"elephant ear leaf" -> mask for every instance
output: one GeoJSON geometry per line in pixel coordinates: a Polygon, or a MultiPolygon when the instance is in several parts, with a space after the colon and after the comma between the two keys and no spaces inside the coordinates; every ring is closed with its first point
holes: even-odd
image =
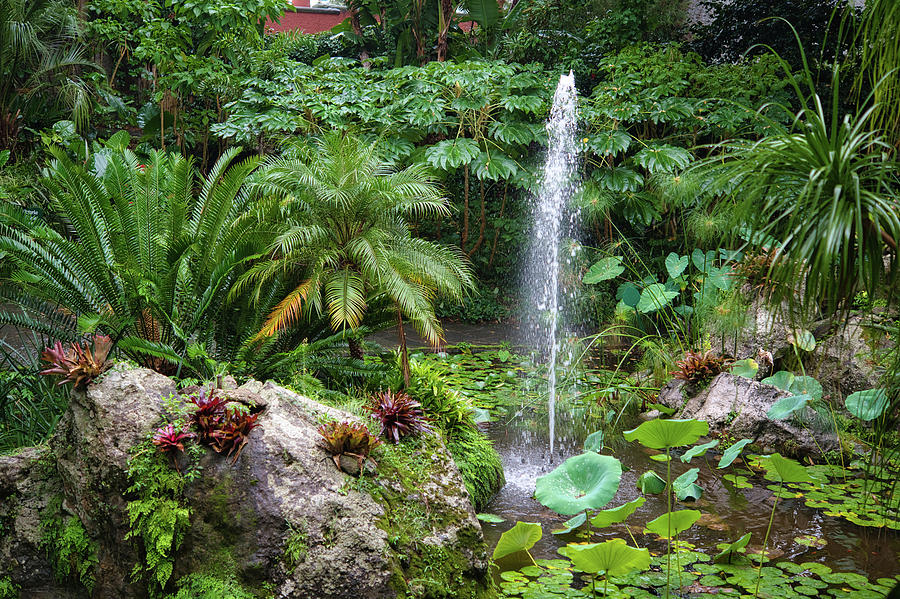
{"type": "Polygon", "coordinates": [[[622,262],[622,257],[618,256],[604,258],[593,264],[583,278],[583,282],[587,284],[593,284],[612,279],[620,275],[624,272],[625,268],[622,262]]]}
{"type": "Polygon", "coordinates": [[[888,406],[888,399],[886,393],[881,389],[869,389],[871,390],[859,391],[851,394],[846,398],[845,403],[847,410],[856,417],[864,421],[870,421],[879,417],[884,413],[888,406]]]}
{"type": "Polygon", "coordinates": [[[542,532],[541,525],[537,523],[517,522],[512,528],[502,534],[494,551],[493,556],[495,560],[520,551],[526,551],[532,548],[542,537],[542,532]]]}
{"type": "Polygon", "coordinates": [[[657,283],[648,286],[642,291],[636,307],[637,311],[644,314],[656,311],[669,305],[673,299],[680,294],[676,291],[668,290],[664,284],[657,283]]]}

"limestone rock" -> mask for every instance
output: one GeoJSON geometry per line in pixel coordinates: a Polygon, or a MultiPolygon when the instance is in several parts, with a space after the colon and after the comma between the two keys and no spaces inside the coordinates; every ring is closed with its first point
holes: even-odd
{"type": "Polygon", "coordinates": [[[776,387],[727,373],[722,373],[713,379],[707,387],[695,394],[686,394],[684,381],[676,380],[669,383],[660,391],[659,403],[681,410],[677,417],[698,419],[708,422],[711,436],[727,434],[735,439],[748,438],[766,449],[780,452],[786,455],[805,455],[819,453],[837,448],[837,439],[811,408],[807,408],[783,420],[770,420],[766,414],[774,403],[791,394],[776,387]]]}
{"type": "MultiPolygon", "coordinates": [[[[318,426],[324,419],[355,420],[353,415],[318,403],[272,384],[251,381],[237,389],[228,377],[222,382],[228,396],[259,411],[259,423],[236,463],[207,449],[201,460],[202,475],[186,487],[185,505],[191,509],[190,525],[178,554],[172,581],[190,573],[230,576],[251,592],[276,598],[361,599],[395,598],[417,591],[430,597],[495,598],[488,568],[488,555],[479,524],[458,471],[440,436],[433,434],[423,438],[412,456],[397,452],[379,462],[375,472],[352,477],[341,472],[319,444],[318,426]]],[[[176,391],[171,380],[152,371],[118,365],[83,392],[75,393],[49,449],[32,449],[0,459],[0,520],[5,534],[0,539],[0,578],[9,577],[27,597],[145,598],[145,584],[131,581],[131,571],[141,554],[134,541],[125,539],[129,526],[126,512],[129,450],[146,439],[163,417],[167,398],[176,391]],[[76,517],[97,548],[96,584],[90,596],[73,581],[57,585],[45,551],[39,547],[41,517],[55,500],[66,517],[76,517]]]]}

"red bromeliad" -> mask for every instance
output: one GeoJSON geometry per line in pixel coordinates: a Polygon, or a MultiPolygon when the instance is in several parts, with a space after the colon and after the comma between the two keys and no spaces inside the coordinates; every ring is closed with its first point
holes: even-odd
{"type": "Polygon", "coordinates": [[[73,383],[75,388],[84,388],[96,377],[109,368],[110,363],[107,359],[108,355],[112,348],[112,340],[106,335],[94,335],[91,348],[84,344],[71,344],[71,350],[65,350],[60,341],[56,341],[52,346],[46,348],[41,355],[42,360],[49,363],[53,367],[40,371],[41,375],[56,375],[64,377],[57,385],[73,383]]]}

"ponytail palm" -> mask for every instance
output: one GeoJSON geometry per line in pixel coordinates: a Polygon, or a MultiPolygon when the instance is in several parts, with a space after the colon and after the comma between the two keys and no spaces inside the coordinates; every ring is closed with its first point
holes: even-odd
{"type": "Polygon", "coordinates": [[[0,314],[0,321],[40,330],[58,337],[72,336],[76,320],[84,328],[101,328],[120,341],[120,347],[156,368],[183,362],[190,348],[206,348],[224,357],[235,348],[236,312],[225,308],[225,299],[243,264],[260,250],[249,219],[243,218],[250,198],[243,183],[259,161],[249,160],[230,166],[239,150],[231,150],[220,158],[205,180],[199,180],[190,160],[161,152],[154,153],[145,166],[130,151],[113,149],[85,165],[71,161],[62,150],[51,150],[54,158],[46,184],[51,194],[51,206],[62,230],[9,206],[0,215],[0,248],[17,267],[12,280],[2,287],[7,300],[29,308],[23,313],[0,314]]]}
{"type": "MultiPolygon", "coordinates": [[[[802,291],[801,307],[808,311],[813,305],[823,302],[827,312],[842,311],[859,289],[872,294],[893,275],[900,229],[897,176],[900,165],[890,157],[890,146],[872,126],[873,107],[853,114],[841,114],[837,70],[834,75],[830,112],[826,112],[807,71],[808,95],[803,92],[797,80],[792,80],[802,107],[789,130],[781,128],[773,134],[755,142],[741,141],[724,144],[724,154],[711,158],[699,167],[714,181],[713,187],[733,201],[735,228],[758,244],[778,247],[769,275],[774,284],[773,302],[797,303],[796,292],[802,291]],[[891,272],[885,272],[885,254],[890,256],[891,272]]],[[[729,204],[718,204],[720,210],[729,204]]]]}
{"type": "Polygon", "coordinates": [[[275,278],[286,277],[295,281],[290,292],[271,311],[259,335],[270,336],[301,319],[327,314],[334,331],[353,331],[359,327],[370,305],[387,301],[396,308],[402,335],[402,319],[407,318],[432,345],[442,342],[442,329],[433,309],[436,296],[459,297],[473,284],[472,273],[458,250],[412,236],[407,218],[449,215],[447,204],[423,165],[413,165],[397,172],[382,158],[377,147],[347,134],[329,133],[315,140],[311,146],[296,148],[270,163],[262,172],[263,190],[279,204],[282,217],[269,250],[269,259],[254,266],[242,279],[236,289],[255,284],[258,295],[275,278]]]}

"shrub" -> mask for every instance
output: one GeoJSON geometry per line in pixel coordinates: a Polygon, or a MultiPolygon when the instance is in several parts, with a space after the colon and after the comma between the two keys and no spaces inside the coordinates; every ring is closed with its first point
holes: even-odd
{"type": "Polygon", "coordinates": [[[411,398],[406,392],[383,391],[373,397],[373,404],[365,406],[381,424],[381,434],[394,443],[399,443],[401,437],[405,436],[430,432],[431,428],[427,423],[420,403],[411,398]]]}
{"type": "Polygon", "coordinates": [[[52,367],[41,371],[41,375],[56,375],[64,377],[57,385],[73,383],[75,388],[84,388],[95,378],[104,372],[111,364],[107,359],[109,353],[112,348],[112,341],[108,336],[100,335],[95,335],[90,348],[85,344],[71,343],[71,350],[65,350],[61,342],[57,340],[54,344],[43,351],[41,356],[42,360],[49,363],[52,367]]]}
{"type": "Polygon", "coordinates": [[[356,458],[361,472],[365,460],[370,459],[371,452],[380,444],[380,440],[370,434],[366,426],[360,423],[345,422],[329,422],[319,427],[318,431],[323,439],[322,446],[331,454],[338,469],[343,470],[340,463],[340,456],[348,456],[356,458]]]}

